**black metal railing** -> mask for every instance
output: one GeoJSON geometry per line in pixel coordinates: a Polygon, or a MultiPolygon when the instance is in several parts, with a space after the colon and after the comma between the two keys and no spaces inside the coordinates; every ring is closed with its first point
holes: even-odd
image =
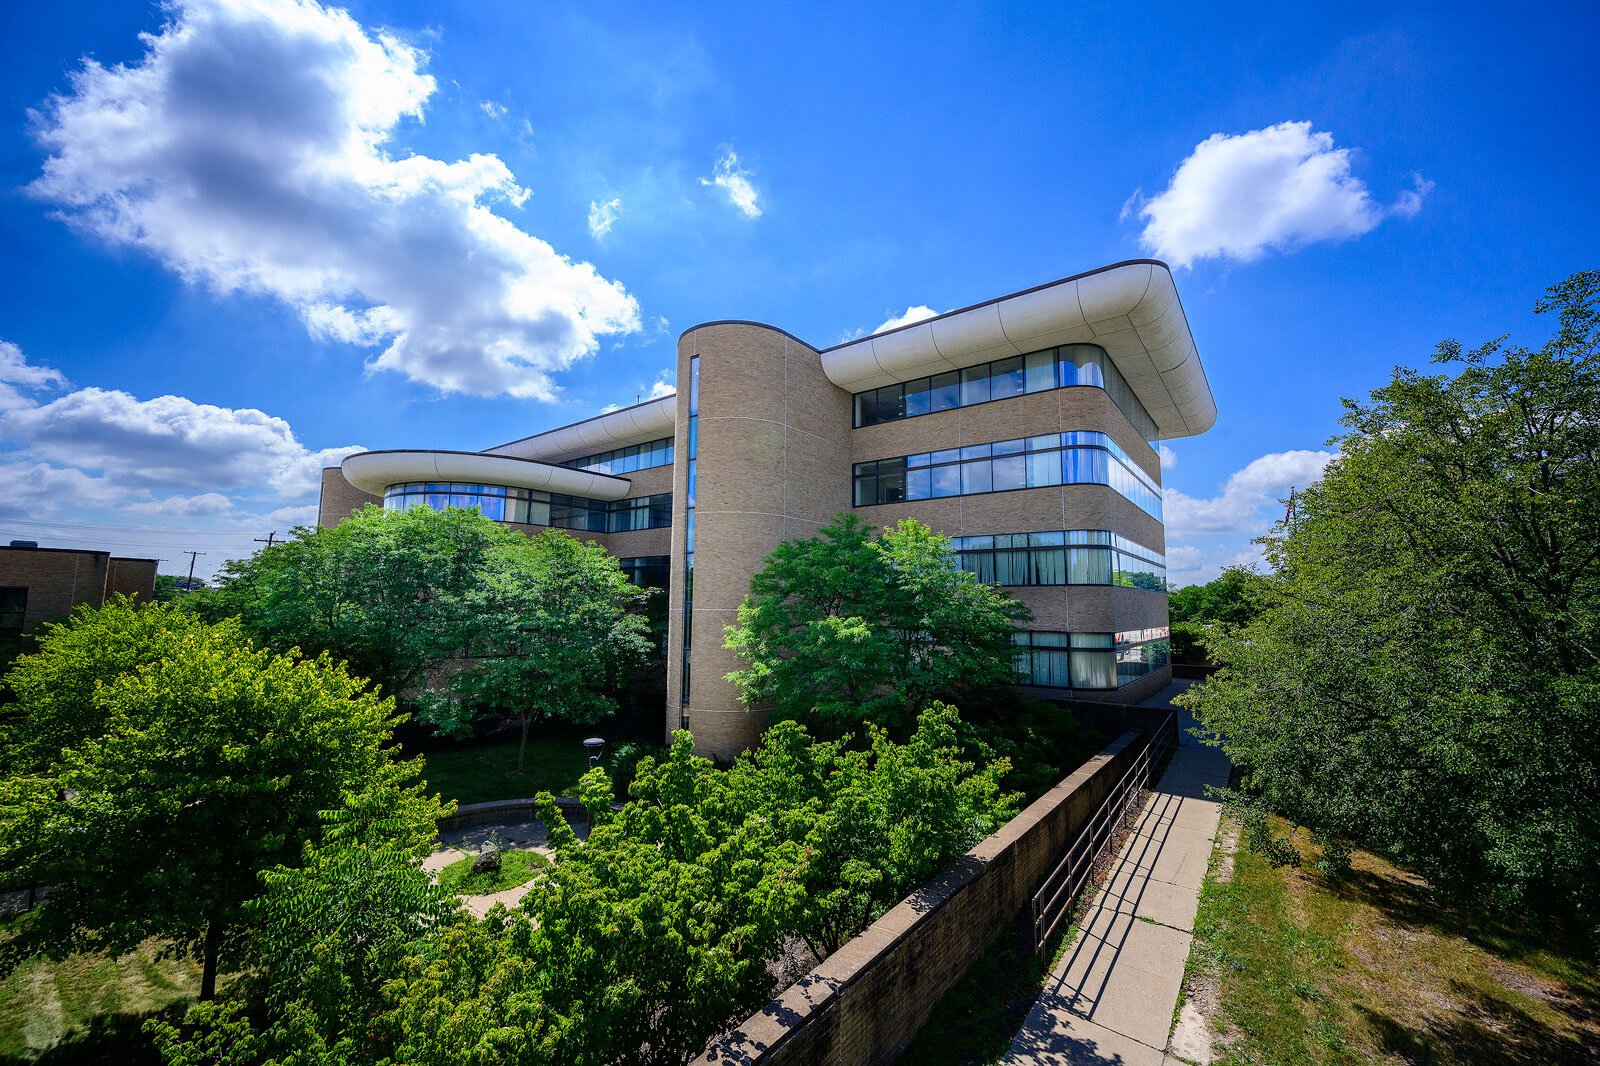
{"type": "Polygon", "coordinates": [[[1031,900],[1022,925],[1023,936],[1032,942],[1027,946],[1034,955],[1040,954],[1061,925],[1073,911],[1073,906],[1092,876],[1098,862],[1137,794],[1152,784],[1167,758],[1177,747],[1176,714],[1169,714],[1155,728],[1140,735],[1138,752],[1106,797],[1086,821],[1057,865],[1045,879],[1031,900]]]}

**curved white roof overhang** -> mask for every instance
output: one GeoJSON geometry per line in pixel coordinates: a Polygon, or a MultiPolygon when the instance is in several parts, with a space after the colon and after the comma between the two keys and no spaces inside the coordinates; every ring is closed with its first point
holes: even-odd
{"type": "Polygon", "coordinates": [[[507,456],[451,451],[393,450],[358,453],[344,458],[340,469],[348,483],[368,494],[382,496],[390,485],[411,482],[459,482],[517,487],[607,501],[622,499],[631,487],[628,479],[507,456]]]}
{"type": "Polygon", "coordinates": [[[532,460],[561,461],[672,436],[675,428],[676,398],[674,394],[616,411],[488,449],[485,454],[513,456],[532,460]]]}
{"type": "Polygon", "coordinates": [[[821,356],[824,372],[839,387],[856,392],[1063,344],[1092,343],[1103,347],[1154,420],[1163,439],[1203,434],[1216,423],[1216,407],[1167,264],[1152,260],[1136,260],[1109,266],[823,350],[821,356]]]}

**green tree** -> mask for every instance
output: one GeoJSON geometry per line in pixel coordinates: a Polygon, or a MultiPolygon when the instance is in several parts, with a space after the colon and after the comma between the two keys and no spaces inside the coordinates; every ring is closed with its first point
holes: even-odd
{"type": "Polygon", "coordinates": [[[497,553],[522,535],[471,510],[415,508],[397,513],[370,505],[331,529],[297,527],[288,539],[245,559],[231,561],[222,568],[217,589],[199,591],[182,599],[185,607],[212,621],[237,615],[250,636],[280,653],[295,647],[308,654],[324,652],[348,664],[352,673],[373,680],[384,694],[398,697],[425,684],[426,670],[460,653],[476,633],[465,599],[484,582],[497,553]]]}
{"type": "Polygon", "coordinates": [[[1600,928],[1600,818],[1582,798],[1600,793],[1600,432],[1600,273],[1588,271],[1552,288],[1535,310],[1560,316],[1555,336],[1536,350],[1496,340],[1468,352],[1452,340],[1440,344],[1434,359],[1455,373],[1430,375],[1403,368],[1365,403],[1347,400],[1339,458],[1299,500],[1294,521],[1265,540],[1274,573],[1261,584],[1261,612],[1252,622],[1210,638],[1210,651],[1224,670],[1185,698],[1269,805],[1327,835],[1348,837],[1414,866],[1449,892],[1503,908],[1566,916],[1592,932],[1600,928]]]}
{"type": "Polygon", "coordinates": [[[156,574],[154,581],[152,597],[157,602],[171,602],[190,592],[209,588],[208,583],[202,578],[192,578],[192,587],[189,578],[166,574],[156,574]]]}
{"type": "Polygon", "coordinates": [[[206,627],[197,619],[166,604],[140,604],[128,597],[118,595],[99,609],[80,604],[64,623],[46,623],[38,637],[38,653],[17,658],[4,680],[17,702],[0,705],[0,775],[11,776],[45,772],[58,760],[63,750],[102,734],[107,711],[94,699],[97,685],[168,658],[190,637],[206,627]]]}
{"type": "MultiPolygon", "coordinates": [[[[657,593],[632,585],[613,557],[596,543],[580,541],[553,529],[531,538],[519,535],[496,546],[485,580],[462,599],[476,630],[466,667],[450,679],[449,690],[457,699],[450,707],[463,715],[479,708],[517,719],[521,726],[517,770],[523,771],[529,731],[535,722],[553,718],[581,724],[594,723],[617,712],[614,693],[624,671],[648,657],[652,649],[642,603],[657,593]]],[[[442,705],[429,715],[437,725],[457,725],[442,705]]]]}
{"type": "Polygon", "coordinates": [[[396,761],[388,744],[395,719],[392,700],[378,698],[339,664],[273,653],[253,646],[235,621],[206,625],[154,605],[134,611],[119,603],[106,612],[85,611],[48,633],[39,654],[21,659],[12,677],[20,696],[7,725],[14,735],[27,735],[37,708],[41,733],[60,737],[67,712],[78,710],[71,737],[46,766],[34,755],[31,767],[0,780],[0,852],[14,880],[57,886],[10,946],[15,953],[41,946],[54,957],[81,950],[127,951],[148,937],[160,937],[203,961],[201,997],[213,996],[220,963],[239,956],[247,902],[260,893],[259,872],[295,861],[320,832],[319,812],[338,809],[362,795],[408,825],[430,825],[444,810],[413,783],[421,763],[396,761]],[[130,656],[120,668],[108,659],[82,704],[63,702],[33,682],[57,675],[84,692],[84,630],[126,647],[135,632],[162,649],[158,658],[130,656]]]}
{"type": "Polygon", "coordinates": [[[369,506],[333,529],[296,529],[291,539],[225,567],[220,588],[184,598],[184,607],[210,620],[238,616],[248,633],[272,649],[327,653],[415,708],[418,718],[446,732],[466,732],[480,711],[516,718],[523,728],[517,768],[523,768],[530,726],[551,717],[588,724],[616,711],[615,689],[652,654],[644,605],[654,593],[634,587],[603,548],[554,529],[531,538],[467,509],[387,511],[369,506]]]}
{"type": "Polygon", "coordinates": [[[789,925],[820,956],[828,955],[974,844],[995,831],[1015,813],[1017,797],[1000,787],[1010,763],[1000,758],[980,767],[967,760],[958,711],[937,703],[918,717],[916,728],[905,744],[893,744],[881,727],[869,726],[865,749],[852,745],[848,736],[836,742],[812,741],[797,722],[781,722],[768,731],[759,750],[737,761],[729,772],[729,788],[749,801],[784,839],[799,840],[803,859],[797,877],[804,890],[789,925]]]}
{"type": "Polygon", "coordinates": [[[905,520],[874,538],[869,527],[854,515],[842,515],[812,537],[783,542],[752,580],[750,594],[739,608],[737,625],[727,629],[726,645],[749,665],[728,675],[748,704],[772,704],[781,716],[808,718],[836,733],[871,721],[903,736],[918,710],[936,699],[954,702],[1008,689],[1014,682],[1013,633],[1030,614],[1024,606],[957,566],[948,541],[914,520],[905,520]]]}
{"type": "Polygon", "coordinates": [[[1218,577],[1205,584],[1186,586],[1171,593],[1169,597],[1169,617],[1173,623],[1220,623],[1231,626],[1244,624],[1254,617],[1258,607],[1251,593],[1259,586],[1260,576],[1248,568],[1235,566],[1226,568],[1218,577]]]}
{"type": "Polygon", "coordinates": [[[278,1061],[339,1064],[382,1061],[395,1042],[395,1033],[373,1022],[388,1010],[387,984],[401,974],[413,953],[426,951],[450,924],[461,921],[457,905],[442,893],[418,863],[434,844],[433,825],[396,817],[385,802],[369,793],[347,807],[324,814],[323,840],[306,844],[298,866],[263,871],[263,893],[245,906],[250,935],[249,954],[259,965],[222,998],[192,1007],[181,1026],[158,1020],[149,1026],[166,1060],[174,1066],[264,1063],[278,1061]]]}
{"type": "Polygon", "coordinates": [[[838,741],[813,741],[798,722],[781,723],[727,771],[693,755],[693,737],[679,731],[664,758],[642,758],[627,806],[613,812],[610,780],[598,769],[584,776],[580,792],[592,820],[588,837],[579,840],[547,793],[537,803],[559,860],[545,870],[515,913],[496,908],[485,921],[437,914],[415,868],[355,853],[343,838],[311,850],[300,872],[276,871],[254,913],[272,916],[259,936],[268,986],[256,1011],[240,1000],[192,1012],[188,1028],[163,1027],[164,1048],[175,1063],[548,1063],[572,1066],[683,1064],[701,1052],[707,1040],[771,997],[797,936],[830,946],[850,936],[1010,815],[1014,801],[996,786],[1004,763],[976,769],[962,759],[953,709],[927,711],[908,745],[893,745],[877,729],[869,751],[838,741]]]}

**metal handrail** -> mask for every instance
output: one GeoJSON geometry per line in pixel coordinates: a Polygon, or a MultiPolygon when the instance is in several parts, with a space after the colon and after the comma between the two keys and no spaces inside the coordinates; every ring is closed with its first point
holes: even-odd
{"type": "Polygon", "coordinates": [[[1071,910],[1071,905],[1081,893],[1139,787],[1152,785],[1157,758],[1176,748],[1176,716],[1170,713],[1156,729],[1142,735],[1142,747],[1131,764],[1088,820],[1030,901],[1031,951],[1038,955],[1071,910]]]}

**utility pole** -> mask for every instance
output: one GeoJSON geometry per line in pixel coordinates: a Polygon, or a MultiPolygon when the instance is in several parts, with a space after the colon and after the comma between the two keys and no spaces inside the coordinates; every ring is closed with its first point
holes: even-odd
{"type": "Polygon", "coordinates": [[[193,575],[196,557],[208,553],[192,550],[186,552],[190,557],[190,565],[185,590],[187,592],[192,592],[193,588],[193,575]]]}
{"type": "Polygon", "coordinates": [[[260,543],[264,543],[268,548],[272,547],[275,541],[275,531],[271,531],[267,538],[254,538],[254,542],[260,543]]]}

